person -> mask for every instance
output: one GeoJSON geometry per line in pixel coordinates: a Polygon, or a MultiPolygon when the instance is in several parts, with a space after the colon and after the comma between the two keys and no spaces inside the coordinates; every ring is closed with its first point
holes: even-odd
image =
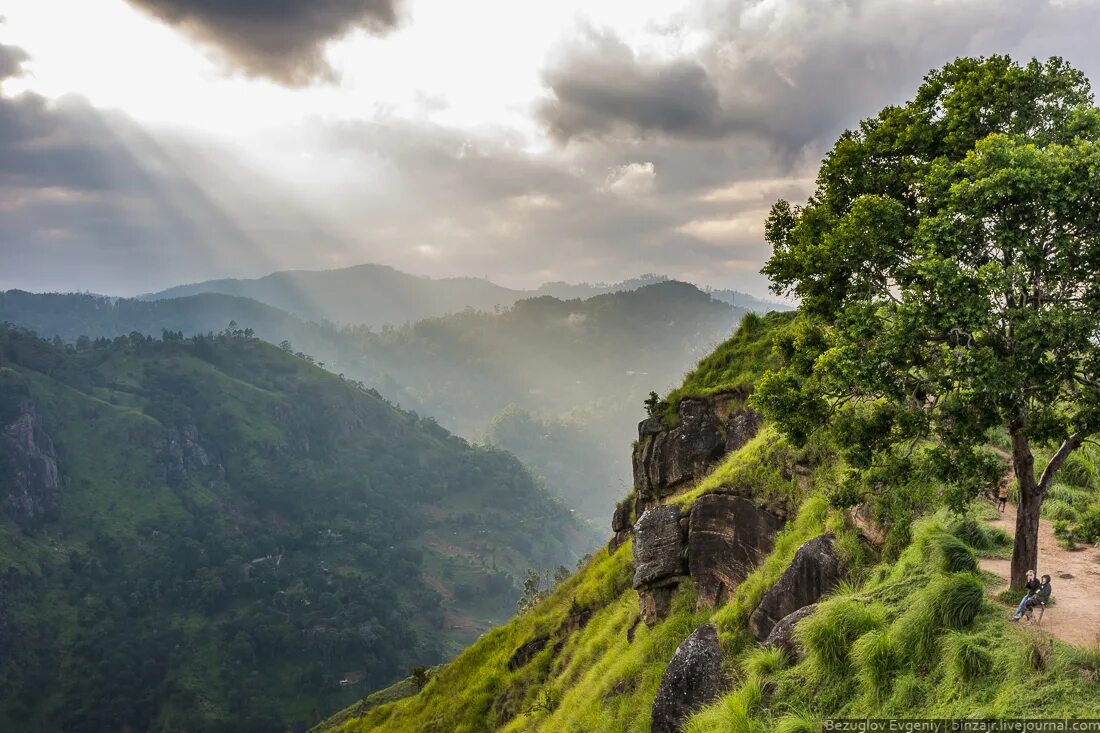
{"type": "Polygon", "coordinates": [[[1028,570],[1026,573],[1026,579],[1024,587],[1025,593],[1018,606],[1017,613],[1012,617],[1015,621],[1023,614],[1024,604],[1030,596],[1037,592],[1041,584],[1036,578],[1036,574],[1034,570],[1028,570]]]}
{"type": "Polygon", "coordinates": [[[1030,623],[1031,615],[1031,609],[1035,607],[1048,602],[1052,591],[1051,582],[1051,576],[1044,574],[1038,588],[1023,599],[1019,605],[1016,612],[1012,618],[1012,621],[1017,622],[1025,613],[1030,623]]]}
{"type": "Polygon", "coordinates": [[[1001,513],[1005,513],[1009,491],[1007,482],[1003,481],[1001,482],[998,492],[998,509],[1001,513]]]}

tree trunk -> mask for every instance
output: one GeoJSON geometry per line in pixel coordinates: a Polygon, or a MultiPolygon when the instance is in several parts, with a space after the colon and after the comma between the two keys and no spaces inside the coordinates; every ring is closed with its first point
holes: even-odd
{"type": "Polygon", "coordinates": [[[1042,497],[1039,486],[1035,480],[1034,459],[1027,438],[1021,430],[1014,430],[1012,434],[1013,450],[1013,466],[1018,485],[1019,495],[1015,533],[1010,574],[1010,587],[1019,589],[1023,588],[1028,570],[1036,570],[1038,555],[1038,536],[1040,512],[1042,497]]]}

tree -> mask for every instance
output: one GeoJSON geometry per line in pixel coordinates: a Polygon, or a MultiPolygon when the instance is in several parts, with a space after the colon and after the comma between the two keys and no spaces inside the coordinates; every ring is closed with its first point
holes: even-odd
{"type": "Polygon", "coordinates": [[[799,296],[804,321],[783,345],[787,366],[763,379],[754,400],[799,441],[819,424],[843,425],[869,466],[870,455],[886,456],[899,441],[934,443],[945,473],[961,484],[978,469],[989,429],[1000,427],[1010,434],[1019,500],[1010,584],[1021,586],[1027,569],[1036,567],[1039,509],[1061,464],[1100,426],[1100,121],[1086,77],[1058,58],[1021,65],[1004,56],[959,59],[927,75],[912,102],[889,108],[842,135],[821,166],[816,191],[803,208],[777,201],[768,219],[765,234],[775,251],[764,269],[775,292],[799,296]],[[1050,446],[1052,452],[1037,478],[1033,446],[1050,446]]]}

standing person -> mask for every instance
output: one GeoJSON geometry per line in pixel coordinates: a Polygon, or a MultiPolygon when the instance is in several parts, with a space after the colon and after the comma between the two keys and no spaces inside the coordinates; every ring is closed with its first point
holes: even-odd
{"type": "Polygon", "coordinates": [[[1008,483],[1006,480],[1002,480],[998,492],[998,509],[1001,513],[1005,513],[1009,490],[1008,489],[1008,483]]]}

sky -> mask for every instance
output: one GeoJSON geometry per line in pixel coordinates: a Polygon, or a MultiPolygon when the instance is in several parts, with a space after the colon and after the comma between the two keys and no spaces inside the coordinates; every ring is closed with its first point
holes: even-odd
{"type": "Polygon", "coordinates": [[[1019,60],[1060,55],[1100,84],[1100,0],[553,0],[48,0],[4,0],[0,25],[0,287],[130,295],[216,277],[255,277],[280,269],[324,269],[374,262],[429,276],[484,276],[510,287],[532,287],[546,281],[615,281],[652,271],[710,286],[765,294],[763,221],[776,198],[806,199],[821,159],[843,130],[913,95],[923,75],[958,56],[1008,53],[1019,60]]]}

